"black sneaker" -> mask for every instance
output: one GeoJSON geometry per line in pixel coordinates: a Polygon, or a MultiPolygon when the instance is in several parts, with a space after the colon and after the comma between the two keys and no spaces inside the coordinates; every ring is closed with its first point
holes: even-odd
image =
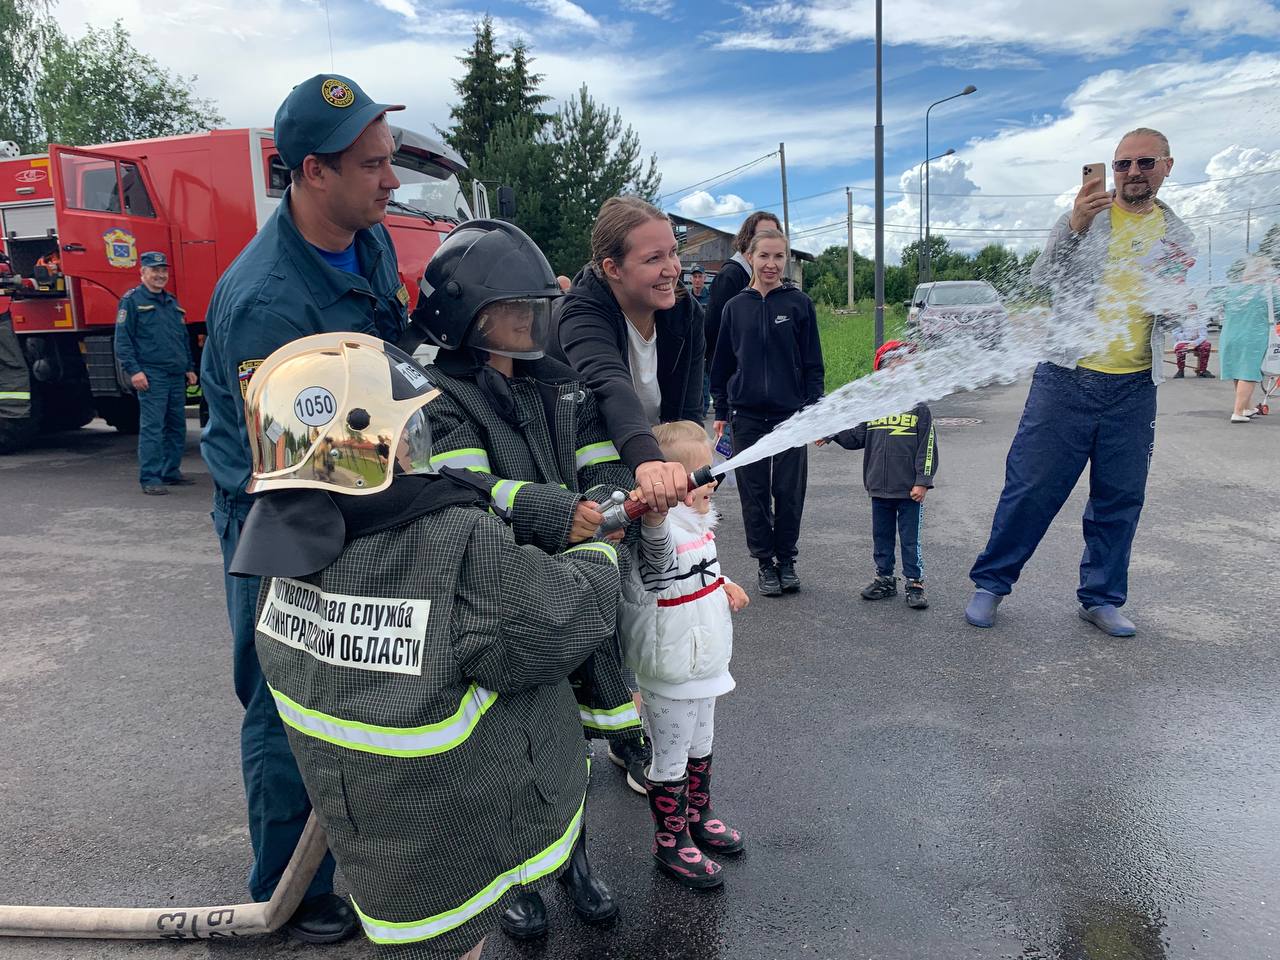
{"type": "Polygon", "coordinates": [[[919,580],[910,580],[906,582],[905,591],[907,605],[912,609],[925,609],[930,605],[925,594],[923,582],[919,580]]]}
{"type": "Polygon", "coordinates": [[[1196,376],[1200,378],[1216,379],[1215,375],[1210,372],[1206,370],[1207,371],[1203,371],[1197,372],[1196,376]]]}
{"type": "Polygon", "coordinates": [[[893,576],[877,576],[871,583],[861,591],[862,598],[866,600],[880,600],[898,595],[897,578],[893,576]]]}
{"type": "Polygon", "coordinates": [[[641,795],[646,795],[646,790],[644,785],[646,769],[652,757],[651,751],[642,739],[630,739],[622,741],[609,741],[608,756],[611,762],[626,771],[626,780],[628,788],[641,795]]]}
{"type": "Polygon", "coordinates": [[[1174,379],[1185,378],[1185,370],[1179,369],[1173,376],[1174,379]]]}
{"type": "Polygon", "coordinates": [[[789,560],[779,561],[778,568],[778,577],[781,588],[784,592],[795,592],[800,589],[801,583],[795,571],[794,561],[789,560]]]}
{"type": "Polygon", "coordinates": [[[758,574],[759,591],[763,596],[772,597],[782,596],[783,588],[779,576],[778,570],[771,562],[766,565],[761,564],[758,574]]]}

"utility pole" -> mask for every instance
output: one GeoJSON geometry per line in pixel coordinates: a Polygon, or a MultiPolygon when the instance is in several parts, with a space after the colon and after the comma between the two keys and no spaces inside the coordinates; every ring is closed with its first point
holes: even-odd
{"type": "Polygon", "coordinates": [[[1207,261],[1209,284],[1213,283],[1213,241],[1212,226],[1208,226],[1207,261]]]}
{"type": "Polygon", "coordinates": [[[852,310],[855,300],[854,270],[853,233],[853,208],[851,188],[846,187],[847,207],[847,305],[852,310]]]}
{"type": "Polygon", "coordinates": [[[785,159],[785,144],[780,142],[779,148],[784,226],[783,231],[786,237],[786,257],[784,271],[784,277],[790,277],[791,265],[791,250],[789,220],[789,211],[787,181],[785,159]]]}
{"type": "Polygon", "coordinates": [[[1248,208],[1246,220],[1246,255],[1250,254],[1250,245],[1251,223],[1252,208],[1250,204],[1248,208]]]}
{"type": "Polygon", "coordinates": [[[884,138],[882,104],[882,0],[876,0],[875,8],[876,30],[875,48],[876,52],[875,74],[876,78],[876,121],[874,131],[875,173],[875,219],[874,344],[877,351],[884,343],[884,138]]]}

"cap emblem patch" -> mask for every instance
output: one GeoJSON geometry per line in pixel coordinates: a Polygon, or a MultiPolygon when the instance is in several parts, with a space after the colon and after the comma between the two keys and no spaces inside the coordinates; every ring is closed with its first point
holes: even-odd
{"type": "Polygon", "coordinates": [[[345,82],[335,79],[328,79],[322,83],[322,95],[325,101],[333,107],[346,108],[353,104],[355,97],[354,91],[345,82]]]}

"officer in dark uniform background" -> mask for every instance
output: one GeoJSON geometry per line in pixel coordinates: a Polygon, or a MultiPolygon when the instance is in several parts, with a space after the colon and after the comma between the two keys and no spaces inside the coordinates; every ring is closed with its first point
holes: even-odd
{"type": "Polygon", "coordinates": [[[142,493],[150,495],[167,495],[167,486],[192,484],[179,472],[186,439],[185,403],[187,386],[198,382],[183,311],[175,297],[164,289],[169,279],[169,264],[163,252],[145,252],[140,257],[142,283],[124,295],[119,304],[114,339],[116,357],[137,394],[139,405],[139,433],[138,452],[142,493]]]}
{"type": "MultiPolygon", "coordinates": [[[[202,438],[202,452],[215,483],[213,520],[227,568],[252,501],[244,491],[251,472],[251,456],[242,404],[253,372],[275,349],[300,337],[324,332],[359,331],[395,342],[405,326],[408,295],[400,279],[391,237],[382,224],[391,192],[400,185],[391,167],[395,144],[384,114],[404,106],[375,103],[349,78],[330,74],[314,76],[295,87],[275,114],[274,143],[291,172],[291,182],[274,214],[220,279],[210,305],[201,373],[210,416],[202,438]]],[[[254,615],[259,579],[226,578],[228,610],[234,637],[234,688],[245,709],[242,731],[242,763],[255,861],[248,883],[255,900],[269,900],[305,825],[311,806],[269,690],[263,678],[255,648],[254,615]]],[[[336,942],[355,932],[356,918],[348,905],[332,893],[333,859],[327,856],[287,929],[295,938],[314,943],[336,942]]]]}

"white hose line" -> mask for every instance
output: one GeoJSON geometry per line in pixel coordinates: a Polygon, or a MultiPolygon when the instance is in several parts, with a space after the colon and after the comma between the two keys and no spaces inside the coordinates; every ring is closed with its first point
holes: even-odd
{"type": "Polygon", "coordinates": [[[269,901],[205,907],[118,908],[108,907],[0,906],[0,936],[185,940],[245,937],[274,932],[290,918],[300,903],[327,849],[327,836],[312,812],[282,877],[269,901]]]}

